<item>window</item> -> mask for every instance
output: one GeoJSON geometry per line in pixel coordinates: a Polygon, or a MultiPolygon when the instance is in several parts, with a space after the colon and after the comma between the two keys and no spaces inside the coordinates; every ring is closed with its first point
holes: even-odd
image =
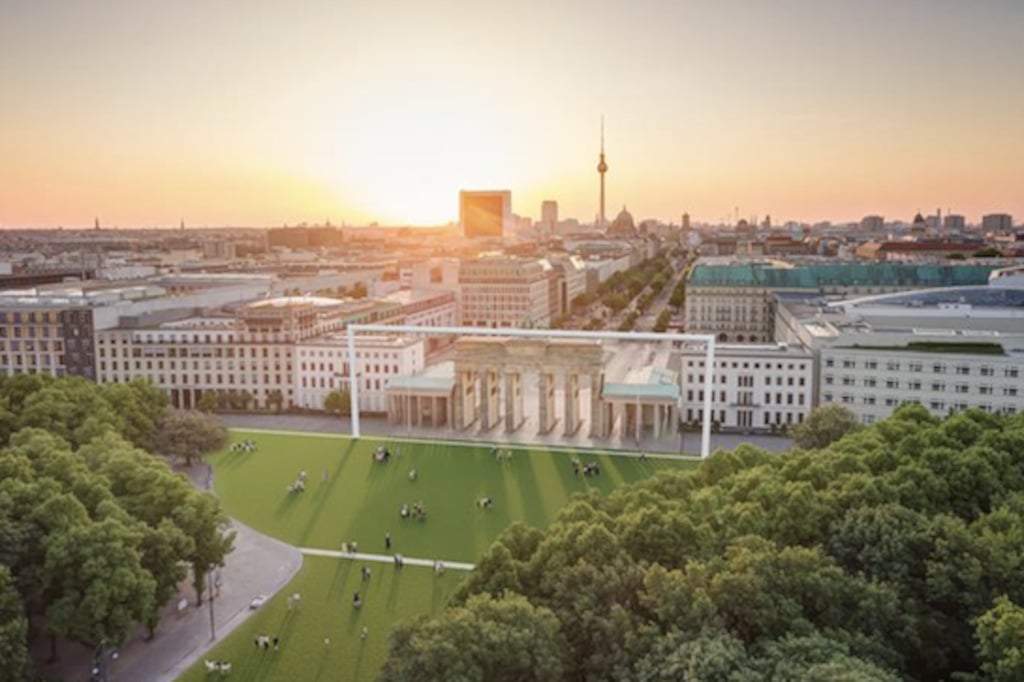
{"type": "Polygon", "coordinates": [[[834,360],[830,358],[827,358],[825,362],[825,366],[830,368],[834,366],[834,360]]]}
{"type": "Polygon", "coordinates": [[[955,388],[956,392],[960,394],[967,393],[969,392],[969,386],[966,384],[957,384],[955,388]]]}
{"type": "Polygon", "coordinates": [[[945,384],[941,382],[933,382],[931,385],[931,390],[935,392],[941,392],[945,391],[945,384]]]}
{"type": "Polygon", "coordinates": [[[856,365],[855,361],[847,359],[843,361],[843,365],[842,365],[844,369],[851,369],[856,367],[856,365]]]}
{"type": "Polygon", "coordinates": [[[946,368],[945,364],[941,363],[934,363],[932,369],[933,373],[938,374],[943,374],[946,372],[946,368]]]}
{"type": "Polygon", "coordinates": [[[958,365],[956,368],[956,375],[970,375],[970,367],[966,365],[958,365]]]}
{"type": "Polygon", "coordinates": [[[979,394],[986,395],[991,395],[993,392],[993,387],[990,385],[979,385],[978,390],[979,394]]]}
{"type": "Polygon", "coordinates": [[[878,365],[877,361],[871,360],[865,362],[865,368],[869,370],[876,370],[878,366],[878,365]]]}
{"type": "Polygon", "coordinates": [[[888,379],[886,382],[886,389],[899,389],[899,381],[892,379],[888,379]]]}
{"type": "Polygon", "coordinates": [[[907,366],[911,372],[920,372],[924,369],[921,362],[912,362],[907,366]]]}
{"type": "Polygon", "coordinates": [[[886,365],[886,370],[892,372],[896,371],[900,371],[900,363],[895,361],[888,361],[886,365]]]}
{"type": "Polygon", "coordinates": [[[866,378],[864,381],[864,385],[867,387],[876,387],[877,383],[877,379],[873,378],[866,378]]]}

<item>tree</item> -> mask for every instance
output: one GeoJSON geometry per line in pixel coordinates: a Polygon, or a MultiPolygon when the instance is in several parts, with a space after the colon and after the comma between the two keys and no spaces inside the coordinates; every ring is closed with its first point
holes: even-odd
{"type": "Polygon", "coordinates": [[[218,417],[197,411],[191,411],[168,408],[163,415],[156,436],[157,450],[163,455],[183,460],[186,466],[191,466],[194,459],[201,459],[204,455],[222,448],[226,445],[228,438],[227,429],[218,417]]]}
{"type": "Polygon", "coordinates": [[[474,596],[463,606],[450,609],[444,618],[417,621],[409,625],[396,627],[391,636],[388,656],[380,677],[383,682],[403,682],[430,679],[449,679],[503,682],[556,681],[564,679],[566,645],[560,634],[558,621],[549,609],[534,607],[522,595],[508,594],[499,598],[483,595],[474,596]]]}
{"type": "Polygon", "coordinates": [[[15,587],[12,575],[8,567],[0,563],[0,659],[5,677],[13,682],[21,682],[29,679],[28,628],[28,623],[23,606],[15,587]]]}
{"type": "Polygon", "coordinates": [[[994,247],[985,247],[974,252],[972,256],[976,258],[999,258],[1002,254],[1000,250],[994,247]]]}
{"type": "Polygon", "coordinates": [[[987,679],[996,682],[1014,682],[1024,679],[1024,608],[1014,603],[1005,596],[1001,596],[996,601],[993,607],[976,620],[977,651],[982,662],[981,669],[985,674],[987,679]]]}
{"type": "Polygon", "coordinates": [[[801,448],[812,449],[819,449],[825,447],[860,428],[860,424],[855,414],[843,406],[836,404],[828,404],[814,409],[801,424],[794,427],[792,432],[794,443],[801,448]]]}
{"type": "Polygon", "coordinates": [[[192,569],[193,585],[197,594],[197,604],[201,604],[206,586],[206,574],[212,568],[223,565],[224,559],[232,550],[236,532],[230,529],[230,521],[221,508],[216,498],[206,493],[200,493],[189,498],[186,503],[174,511],[173,518],[175,525],[180,528],[193,544],[186,558],[192,569]]]}
{"type": "Polygon", "coordinates": [[[282,391],[279,389],[273,389],[267,393],[267,408],[273,407],[277,413],[281,412],[283,406],[284,398],[282,391]]]}
{"type": "Polygon", "coordinates": [[[324,402],[324,409],[329,412],[343,416],[351,415],[351,396],[347,390],[338,390],[333,390],[326,395],[324,402]]]}
{"type": "Polygon", "coordinates": [[[219,391],[208,391],[203,392],[196,406],[199,411],[210,414],[222,407],[223,400],[219,391]]]}
{"type": "Polygon", "coordinates": [[[54,596],[46,607],[47,625],[51,632],[90,647],[96,647],[102,643],[119,644],[125,640],[136,622],[141,620],[153,608],[154,579],[141,565],[141,558],[135,547],[138,538],[133,530],[116,518],[111,517],[102,521],[75,526],[50,536],[46,549],[45,570],[54,596]]]}
{"type": "Polygon", "coordinates": [[[168,404],[167,394],[146,380],[135,378],[128,382],[103,385],[100,389],[100,395],[110,406],[115,414],[120,416],[122,424],[121,433],[137,447],[147,448],[152,446],[152,439],[162,415],[168,404]]]}

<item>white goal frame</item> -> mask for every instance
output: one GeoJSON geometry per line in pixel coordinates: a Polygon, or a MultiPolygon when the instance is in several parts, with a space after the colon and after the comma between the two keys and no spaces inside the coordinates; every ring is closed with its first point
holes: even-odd
{"type": "Polygon", "coordinates": [[[445,326],[439,327],[404,325],[366,324],[351,324],[346,327],[351,411],[351,436],[355,439],[360,438],[359,386],[357,373],[355,337],[361,333],[386,334],[442,334],[458,336],[492,336],[547,339],[554,338],[566,339],[677,342],[702,342],[706,348],[701,448],[701,459],[707,458],[710,454],[715,345],[715,335],[677,333],[562,330],[445,326]]]}

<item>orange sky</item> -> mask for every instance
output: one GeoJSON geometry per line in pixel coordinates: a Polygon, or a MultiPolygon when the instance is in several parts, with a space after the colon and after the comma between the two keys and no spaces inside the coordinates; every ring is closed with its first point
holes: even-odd
{"type": "Polygon", "coordinates": [[[215,3],[0,1],[0,222],[1,226],[90,225],[95,215],[107,226],[194,225],[269,225],[320,221],[431,224],[457,219],[459,189],[510,188],[516,213],[537,217],[542,199],[558,199],[561,214],[590,221],[597,211],[597,150],[600,115],[606,116],[609,214],[626,204],[637,218],[720,220],[734,211],[781,220],[854,220],[869,212],[907,220],[918,210],[953,209],[976,222],[984,212],[1024,213],[1024,88],[1023,3],[1004,0],[966,3],[953,0],[741,2],[698,0],[464,2],[456,0],[289,3],[231,0],[215,3]]]}

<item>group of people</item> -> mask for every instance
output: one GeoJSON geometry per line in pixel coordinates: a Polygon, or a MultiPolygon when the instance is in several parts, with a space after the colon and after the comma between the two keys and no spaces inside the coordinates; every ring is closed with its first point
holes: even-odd
{"type": "Polygon", "coordinates": [[[287,489],[290,492],[304,492],[308,478],[306,470],[301,470],[297,477],[287,489]]]}
{"type": "Polygon", "coordinates": [[[207,673],[218,672],[224,675],[231,673],[232,665],[229,661],[223,660],[210,660],[206,659],[204,662],[207,673]]]}
{"type": "Polygon", "coordinates": [[[391,451],[386,446],[378,446],[372,455],[373,461],[376,463],[385,463],[389,461],[392,455],[391,451]]]}
{"type": "Polygon", "coordinates": [[[595,476],[600,475],[600,465],[596,462],[586,464],[582,464],[578,457],[573,456],[572,461],[574,476],[578,477],[581,471],[585,477],[595,476]]]}
{"type": "Polygon", "coordinates": [[[258,649],[268,650],[272,644],[275,651],[279,649],[279,637],[275,635],[272,639],[267,634],[262,634],[255,637],[254,640],[255,647],[258,649]]]}
{"type": "Polygon", "coordinates": [[[256,451],[257,447],[255,442],[247,439],[232,444],[230,451],[233,452],[242,452],[251,453],[256,451]]]}
{"type": "Polygon", "coordinates": [[[491,447],[491,454],[495,457],[496,461],[501,462],[505,461],[506,462],[511,461],[512,455],[511,450],[499,449],[496,445],[491,447]]]}
{"type": "Polygon", "coordinates": [[[341,544],[341,552],[346,555],[353,554],[357,553],[358,549],[357,541],[343,541],[341,544]]]}
{"type": "Polygon", "coordinates": [[[413,518],[421,521],[425,521],[427,515],[424,504],[420,501],[411,505],[405,502],[401,505],[399,510],[400,518],[405,519],[413,518]]]}
{"type": "Polygon", "coordinates": [[[476,504],[478,508],[485,509],[490,509],[493,505],[493,499],[487,496],[484,496],[477,499],[476,504]]]}

